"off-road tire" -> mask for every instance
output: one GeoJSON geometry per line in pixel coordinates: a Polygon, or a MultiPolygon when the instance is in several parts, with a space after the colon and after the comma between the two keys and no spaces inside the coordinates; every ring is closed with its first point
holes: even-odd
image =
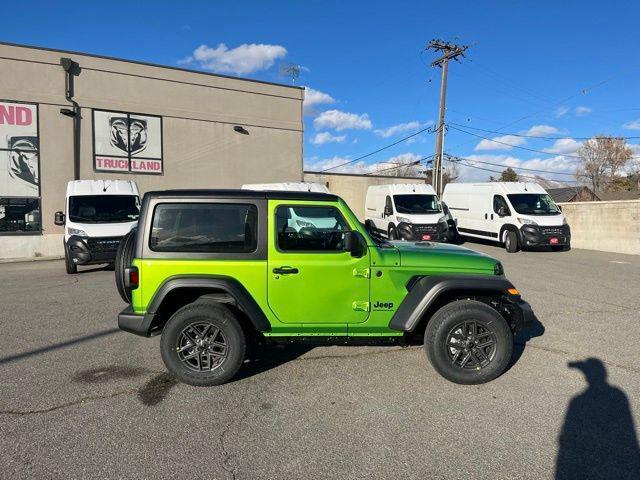
{"type": "Polygon", "coordinates": [[[424,338],[424,345],[428,359],[436,371],[449,381],[460,384],[480,384],[488,382],[500,376],[507,368],[511,358],[513,349],[513,335],[506,321],[499,313],[489,306],[481,302],[473,300],[459,300],[448,304],[440,308],[429,321],[426,328],[424,338]],[[447,345],[452,329],[465,321],[476,322],[491,331],[495,340],[493,353],[489,355],[490,359],[489,363],[479,369],[463,368],[453,362],[451,357],[455,355],[447,345]]]}
{"type": "Polygon", "coordinates": [[[388,239],[391,240],[397,240],[398,238],[397,231],[395,227],[396,226],[391,225],[388,229],[388,239]]]}
{"type": "Polygon", "coordinates": [[[69,274],[77,274],[77,265],[74,263],[70,257],[70,253],[68,247],[65,242],[64,246],[65,256],[65,265],[66,273],[69,274]]]}
{"type": "Polygon", "coordinates": [[[509,253],[515,253],[519,251],[520,247],[517,234],[513,230],[508,230],[505,235],[505,250],[509,253]]]}
{"type": "Polygon", "coordinates": [[[241,324],[231,310],[223,304],[204,300],[198,300],[179,309],[167,322],[162,333],[160,345],[161,355],[167,369],[178,381],[194,386],[211,386],[223,384],[233,378],[245,360],[247,340],[241,324]],[[226,358],[213,370],[196,372],[190,369],[180,360],[178,352],[178,343],[184,330],[190,325],[198,324],[200,323],[209,323],[215,328],[219,328],[225,339],[228,350],[226,358]]]}
{"type": "Polygon", "coordinates": [[[122,299],[127,303],[131,303],[131,290],[125,287],[125,269],[132,264],[135,248],[137,229],[134,228],[123,237],[118,247],[114,264],[116,287],[122,299]]]}

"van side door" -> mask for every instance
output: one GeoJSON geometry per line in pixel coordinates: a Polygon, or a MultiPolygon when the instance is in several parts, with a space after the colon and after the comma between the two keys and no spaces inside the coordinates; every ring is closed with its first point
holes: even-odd
{"type": "Polygon", "coordinates": [[[501,241],[502,241],[499,236],[502,226],[507,223],[512,223],[510,218],[511,216],[511,210],[506,199],[501,195],[497,194],[493,196],[493,210],[490,216],[491,220],[489,226],[493,237],[501,241]]]}

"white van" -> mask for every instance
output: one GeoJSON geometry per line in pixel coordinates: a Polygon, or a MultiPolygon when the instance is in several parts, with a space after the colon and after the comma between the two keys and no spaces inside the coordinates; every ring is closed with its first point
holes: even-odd
{"type": "Polygon", "coordinates": [[[508,182],[493,182],[489,183],[451,183],[446,185],[443,194],[443,201],[456,221],[458,233],[465,236],[492,240],[502,243],[508,252],[515,252],[522,248],[544,246],[549,246],[555,250],[570,249],[570,229],[561,210],[541,186],[534,183],[508,182]]]}
{"type": "Polygon", "coordinates": [[[246,190],[269,191],[299,191],[323,193],[330,193],[328,188],[326,186],[319,183],[311,182],[282,182],[280,183],[247,184],[241,186],[242,189],[246,190]]]}
{"type": "Polygon", "coordinates": [[[425,241],[446,241],[450,240],[449,232],[450,228],[444,211],[432,186],[425,184],[389,184],[368,187],[365,204],[365,224],[371,232],[392,240],[425,241]]]}
{"type": "Polygon", "coordinates": [[[106,263],[114,263],[116,254],[121,238],[137,224],[140,208],[139,191],[136,182],[117,180],[79,180],[68,182],[65,203],[65,212],[59,211],[55,213],[55,224],[65,226],[64,244],[66,269],[69,274],[77,273],[77,265],[84,265],[106,263]]]}

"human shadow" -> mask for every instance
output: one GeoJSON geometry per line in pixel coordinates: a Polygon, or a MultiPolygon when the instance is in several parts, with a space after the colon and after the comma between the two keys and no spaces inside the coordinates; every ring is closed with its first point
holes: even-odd
{"type": "Polygon", "coordinates": [[[636,479],[640,477],[640,449],[628,398],[622,390],[607,383],[607,371],[603,363],[597,358],[590,358],[584,361],[568,363],[569,368],[575,368],[582,371],[588,383],[587,388],[571,400],[559,438],[559,450],[556,462],[555,480],[581,479],[636,479]]]}

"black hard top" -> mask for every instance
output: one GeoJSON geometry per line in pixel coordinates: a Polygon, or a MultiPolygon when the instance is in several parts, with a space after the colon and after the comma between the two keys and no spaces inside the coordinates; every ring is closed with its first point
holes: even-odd
{"type": "Polygon", "coordinates": [[[236,189],[182,189],[180,190],[164,190],[147,192],[145,196],[149,196],[155,198],[203,198],[207,197],[216,198],[240,198],[245,199],[249,198],[262,199],[287,200],[304,200],[327,201],[336,201],[340,198],[336,195],[316,192],[292,191],[260,191],[236,189]]]}

